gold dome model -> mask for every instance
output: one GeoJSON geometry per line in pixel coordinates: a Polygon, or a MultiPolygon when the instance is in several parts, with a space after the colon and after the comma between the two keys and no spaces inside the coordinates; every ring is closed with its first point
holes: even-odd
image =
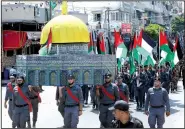
{"type": "Polygon", "coordinates": [[[90,39],[89,40],[89,35],[88,28],[84,22],[78,18],[74,16],[70,15],[65,15],[67,11],[66,11],[67,6],[67,2],[66,1],[66,6],[65,8],[62,2],[62,6],[63,15],[60,15],[54,18],[47,23],[42,30],[40,41],[41,46],[42,45],[46,43],[47,41],[50,30],[51,28],[52,34],[52,43],[55,44],[72,43],[88,43],[90,39]]]}

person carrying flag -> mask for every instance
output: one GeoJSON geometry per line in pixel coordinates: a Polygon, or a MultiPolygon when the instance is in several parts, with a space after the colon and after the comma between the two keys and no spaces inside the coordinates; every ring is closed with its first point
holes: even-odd
{"type": "Polygon", "coordinates": [[[112,111],[108,110],[108,108],[112,107],[116,101],[120,99],[119,94],[118,88],[115,84],[111,83],[112,79],[112,75],[107,73],[106,75],[105,73],[105,84],[104,82],[103,86],[97,86],[96,89],[96,93],[97,97],[99,97],[100,106],[99,107],[100,112],[99,117],[100,123],[101,121],[101,126],[103,126],[105,128],[111,128],[112,126],[111,122],[112,122],[113,119],[114,121],[114,115],[113,117],[112,111]]]}
{"type": "Polygon", "coordinates": [[[117,85],[119,90],[120,100],[123,100],[127,102],[128,104],[129,100],[129,92],[127,84],[123,83],[123,76],[122,75],[118,75],[117,78],[117,83],[118,81],[117,85]]]}
{"type": "Polygon", "coordinates": [[[12,100],[13,88],[15,87],[16,83],[16,74],[11,74],[10,77],[10,81],[7,85],[6,91],[4,104],[4,108],[7,108],[7,103],[9,100],[9,105],[8,112],[9,116],[12,121],[12,128],[15,128],[16,127],[14,122],[13,121],[13,106],[12,108],[13,105],[12,100]]]}

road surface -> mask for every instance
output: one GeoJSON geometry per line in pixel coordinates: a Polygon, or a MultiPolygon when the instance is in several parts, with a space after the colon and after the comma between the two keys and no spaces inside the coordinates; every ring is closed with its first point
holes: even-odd
{"type": "MultiPolygon", "coordinates": [[[[38,117],[37,128],[57,128],[62,126],[63,124],[63,119],[57,109],[55,98],[55,95],[56,87],[43,87],[44,91],[41,95],[42,99],[42,103],[39,106],[39,113],[38,117]]],[[[182,88],[182,81],[179,81],[178,86],[179,84],[179,88],[177,93],[174,93],[170,94],[171,114],[172,115],[167,118],[166,117],[166,121],[164,125],[165,128],[184,128],[184,91],[182,88]]],[[[93,105],[89,104],[83,109],[83,114],[80,118],[78,126],[78,128],[99,128],[100,126],[98,112],[92,110],[92,106],[93,105]]],[[[143,121],[144,127],[146,128],[150,127],[148,125],[147,117],[143,112],[139,112],[135,110],[136,106],[135,102],[130,104],[131,110],[131,114],[136,117],[143,121]]],[[[6,110],[3,106],[2,108],[2,128],[11,128],[11,122],[9,118],[7,108],[6,110]]],[[[3,87],[2,90],[2,97],[3,99],[5,95],[5,87],[3,87]]],[[[4,102],[4,98],[2,101],[2,107],[4,102]]]]}

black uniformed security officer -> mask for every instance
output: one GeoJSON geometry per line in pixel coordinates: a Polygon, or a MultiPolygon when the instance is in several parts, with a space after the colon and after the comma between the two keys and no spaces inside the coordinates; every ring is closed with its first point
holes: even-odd
{"type": "Polygon", "coordinates": [[[144,128],[143,125],[143,123],[138,119],[134,117],[133,118],[129,112],[129,107],[128,103],[122,100],[120,100],[116,102],[113,107],[109,108],[109,110],[114,110],[113,113],[116,119],[116,120],[112,122],[114,128],[144,128]]]}
{"type": "Polygon", "coordinates": [[[144,107],[143,101],[144,95],[145,97],[144,89],[146,85],[145,86],[147,78],[145,73],[143,72],[143,68],[144,67],[140,66],[140,72],[135,75],[133,79],[134,81],[135,89],[135,93],[137,105],[137,110],[141,110],[142,108],[143,107],[144,107]]]}
{"type": "Polygon", "coordinates": [[[149,71],[151,76],[150,85],[151,87],[149,88],[153,87],[155,75],[156,70],[155,72],[154,68],[152,68],[152,65],[149,65],[149,71]]]}
{"type": "Polygon", "coordinates": [[[164,87],[167,91],[169,95],[169,88],[170,90],[169,80],[170,82],[169,78],[169,74],[166,72],[165,67],[165,66],[161,66],[161,70],[160,75],[161,82],[163,85],[163,89],[164,87]]]}
{"type": "Polygon", "coordinates": [[[100,111],[99,118],[102,126],[106,128],[111,128],[112,126],[112,124],[111,123],[114,118],[113,113],[112,115],[112,111],[108,110],[108,108],[112,107],[117,100],[119,100],[119,95],[118,88],[115,84],[111,83],[111,76],[113,75],[109,74],[105,74],[105,84],[104,82],[103,86],[97,86],[96,93],[97,95],[100,99],[100,104],[99,109],[100,111]]]}
{"type": "Polygon", "coordinates": [[[131,81],[131,77],[129,73],[128,74],[128,70],[126,66],[125,65],[124,70],[122,75],[123,79],[123,83],[125,83],[128,87],[129,91],[129,95],[130,101],[133,101],[134,99],[134,91],[132,89],[131,81]]]}
{"type": "Polygon", "coordinates": [[[122,100],[126,101],[128,104],[129,96],[128,97],[129,93],[129,92],[127,84],[123,83],[123,79],[122,81],[123,77],[123,76],[119,74],[117,77],[117,84],[119,91],[121,101],[122,100]]]}

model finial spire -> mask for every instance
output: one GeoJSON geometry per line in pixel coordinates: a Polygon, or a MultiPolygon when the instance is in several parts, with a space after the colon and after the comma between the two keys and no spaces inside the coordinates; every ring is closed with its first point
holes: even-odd
{"type": "Polygon", "coordinates": [[[62,14],[63,15],[67,15],[68,10],[67,1],[65,0],[63,1],[62,2],[61,8],[62,14]]]}

